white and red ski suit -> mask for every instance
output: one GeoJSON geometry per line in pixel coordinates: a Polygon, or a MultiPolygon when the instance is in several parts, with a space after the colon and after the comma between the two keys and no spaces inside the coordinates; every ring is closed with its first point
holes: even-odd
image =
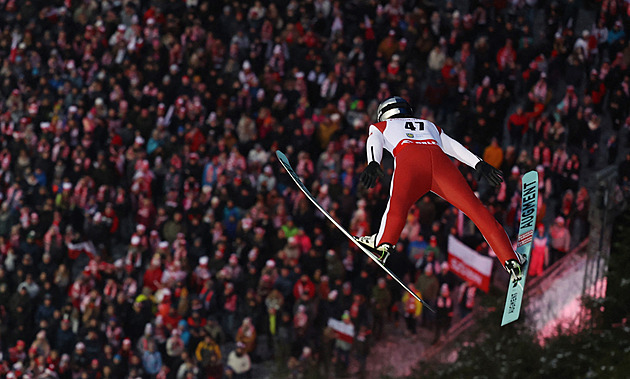
{"type": "Polygon", "coordinates": [[[467,215],[479,229],[503,265],[509,259],[518,260],[507,235],[503,228],[475,195],[464,178],[448,156],[450,156],[473,168],[481,159],[443,132],[441,128],[429,121],[416,118],[392,118],[369,126],[369,134],[366,145],[368,163],[375,161],[380,164],[384,148],[394,156],[394,168],[390,188],[390,197],[376,237],[376,246],[386,243],[396,244],[405,225],[410,207],[419,199],[429,191],[441,197],[467,215]]]}

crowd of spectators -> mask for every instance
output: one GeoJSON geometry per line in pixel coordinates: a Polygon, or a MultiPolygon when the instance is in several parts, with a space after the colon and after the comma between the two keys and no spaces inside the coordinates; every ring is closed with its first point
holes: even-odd
{"type": "MultiPolygon", "coordinates": [[[[388,194],[387,181],[368,191],[357,183],[364,165],[366,132],[380,100],[400,94],[417,108],[417,115],[433,121],[505,174],[505,183],[497,190],[475,181],[469,167],[459,169],[513,238],[517,222],[520,174],[535,168],[541,175],[540,211],[531,274],[540,275],[588,233],[589,192],[579,184],[582,170],[617,163],[623,132],[629,128],[630,89],[627,3],[615,0],[594,1],[595,24],[577,31],[578,1],[540,2],[469,1],[466,9],[455,9],[453,2],[405,1],[260,0],[249,2],[212,0],[96,1],[0,0],[0,375],[9,378],[255,378],[252,363],[273,360],[281,371],[294,377],[313,377],[348,367],[353,359],[364,374],[369,348],[382,337],[385,322],[404,322],[409,335],[418,332],[416,323],[435,332],[435,342],[447,331],[452,316],[463,317],[474,307],[475,288],[461,281],[448,269],[446,240],[451,233],[482,254],[493,254],[469,220],[436,196],[426,196],[414,207],[390,265],[439,311],[436,315],[426,312],[317,213],[275,161],[275,150],[283,150],[320,203],[356,236],[376,233],[388,194]],[[353,339],[343,339],[327,325],[330,317],[355,327],[353,339]],[[544,17],[543,28],[533,28],[536,17],[544,17]]],[[[619,185],[630,192],[630,155],[619,166],[619,185]]]]}

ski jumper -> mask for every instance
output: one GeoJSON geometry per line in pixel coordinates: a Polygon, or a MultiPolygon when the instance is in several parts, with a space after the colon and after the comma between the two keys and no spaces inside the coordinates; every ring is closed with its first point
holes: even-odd
{"type": "Polygon", "coordinates": [[[390,188],[390,196],[376,238],[376,246],[386,243],[393,245],[397,243],[405,224],[410,207],[425,194],[430,191],[444,199],[468,216],[478,228],[503,265],[509,259],[518,260],[507,235],[503,228],[475,195],[462,175],[450,159],[449,155],[473,168],[481,159],[443,132],[440,128],[429,121],[416,118],[393,118],[370,125],[366,146],[368,163],[375,161],[381,163],[384,148],[394,156],[394,168],[390,188]]]}

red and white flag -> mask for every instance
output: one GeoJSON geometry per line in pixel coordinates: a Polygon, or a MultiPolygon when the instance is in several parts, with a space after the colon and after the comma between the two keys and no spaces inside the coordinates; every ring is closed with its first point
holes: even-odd
{"type": "Polygon", "coordinates": [[[336,332],[337,338],[346,342],[351,343],[353,342],[354,334],[354,328],[353,324],[347,324],[340,320],[329,318],[328,322],[328,326],[336,332]]]}
{"type": "Polygon", "coordinates": [[[68,254],[72,259],[76,259],[82,253],[86,253],[91,260],[97,255],[97,251],[94,245],[91,241],[82,241],[84,242],[73,243],[71,242],[67,243],[68,254]]]}
{"type": "Polygon", "coordinates": [[[448,242],[448,262],[451,270],[465,280],[471,283],[476,287],[488,293],[490,285],[490,280],[493,264],[493,259],[489,257],[480,254],[464,244],[450,234],[448,242]]]}

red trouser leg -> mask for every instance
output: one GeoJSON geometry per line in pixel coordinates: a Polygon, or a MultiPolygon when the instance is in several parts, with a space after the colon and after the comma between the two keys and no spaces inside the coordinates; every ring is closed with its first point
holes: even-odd
{"type": "Polygon", "coordinates": [[[405,225],[410,207],[421,197],[430,190],[438,195],[463,212],[473,221],[497,256],[502,264],[509,259],[517,259],[509,239],[503,228],[475,195],[459,171],[446,154],[438,146],[407,146],[399,152],[394,161],[394,171],[390,188],[390,197],[377,236],[377,246],[384,243],[396,244],[405,225]]]}
{"type": "Polygon", "coordinates": [[[377,235],[377,246],[383,243],[396,244],[406,223],[409,210],[414,203],[421,197],[429,191],[431,183],[431,150],[423,146],[407,146],[398,153],[394,160],[394,170],[390,186],[390,195],[389,200],[381,221],[379,233],[377,235]]]}
{"type": "Polygon", "coordinates": [[[477,227],[495,253],[502,264],[509,259],[517,259],[508,236],[503,228],[495,218],[475,195],[462,175],[452,162],[448,156],[440,151],[433,154],[433,183],[431,190],[457,208],[469,217],[477,227]]]}

